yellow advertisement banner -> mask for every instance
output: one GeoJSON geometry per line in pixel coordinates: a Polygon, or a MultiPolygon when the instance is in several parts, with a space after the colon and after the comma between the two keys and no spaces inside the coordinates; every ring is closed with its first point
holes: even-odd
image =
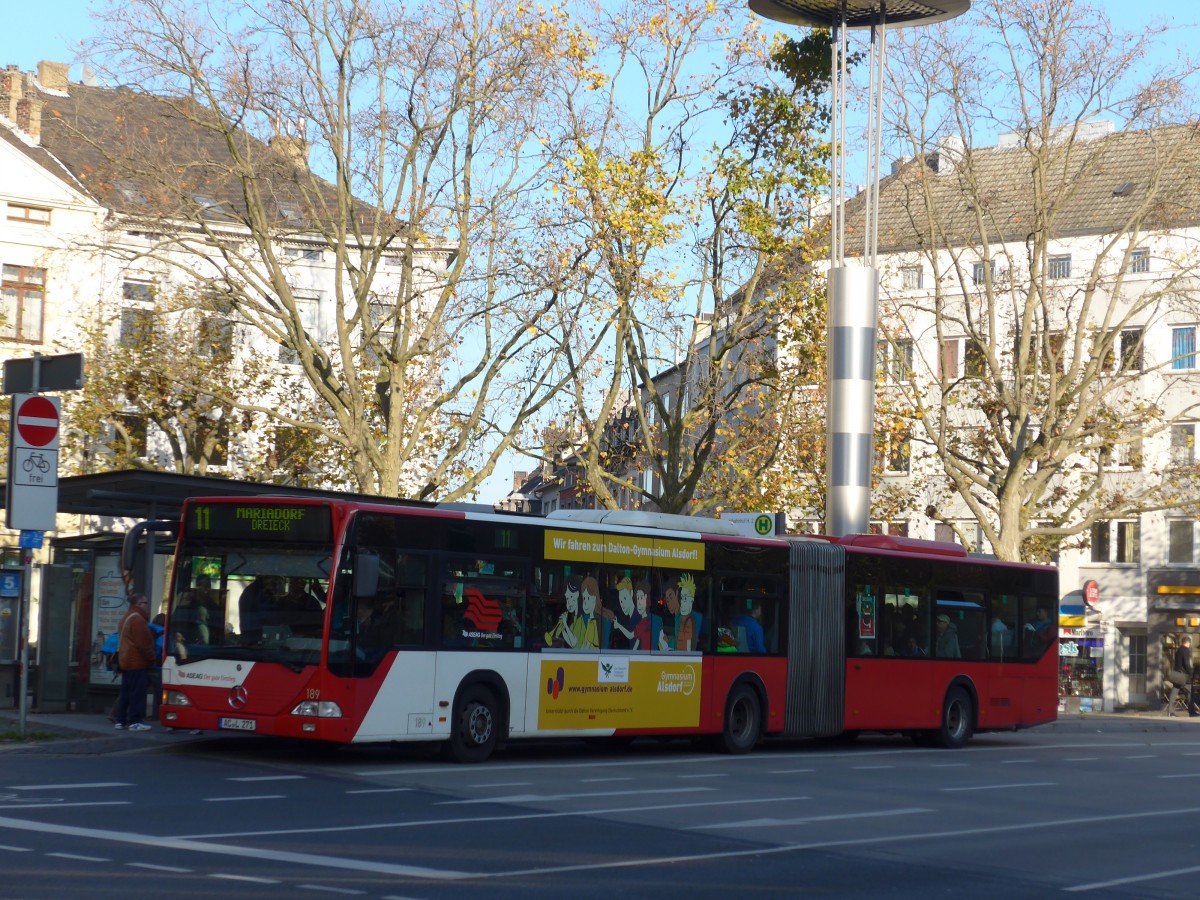
{"type": "Polygon", "coordinates": [[[696,727],[700,722],[701,660],[675,661],[660,658],[619,656],[615,655],[576,660],[543,660],[541,664],[542,688],[538,712],[538,728],[545,730],[569,730],[607,728],[696,727]]]}
{"type": "Polygon", "coordinates": [[[565,561],[605,563],[616,565],[669,567],[679,569],[702,570],[705,564],[705,545],[699,540],[693,541],[546,529],[545,534],[545,558],[565,561]]]}

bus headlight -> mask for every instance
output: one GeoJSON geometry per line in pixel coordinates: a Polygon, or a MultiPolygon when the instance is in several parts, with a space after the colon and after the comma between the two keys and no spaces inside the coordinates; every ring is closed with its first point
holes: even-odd
{"type": "Polygon", "coordinates": [[[165,690],[162,702],[166,705],[181,706],[186,707],[192,705],[186,695],[181,692],[173,690],[165,690]]]}
{"type": "Polygon", "coordinates": [[[330,718],[342,718],[342,712],[339,705],[332,701],[317,701],[313,700],[300,702],[291,712],[292,715],[307,717],[330,718]]]}

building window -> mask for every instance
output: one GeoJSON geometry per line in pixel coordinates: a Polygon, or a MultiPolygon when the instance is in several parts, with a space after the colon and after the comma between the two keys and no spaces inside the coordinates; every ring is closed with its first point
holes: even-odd
{"type": "Polygon", "coordinates": [[[972,338],[954,338],[944,342],[942,346],[940,375],[943,379],[954,380],[963,377],[978,378],[983,376],[986,370],[986,357],[981,345],[972,338]]]}
{"type": "Polygon", "coordinates": [[[112,445],[114,452],[121,453],[126,453],[133,458],[145,458],[147,454],[147,420],[145,416],[134,413],[118,413],[115,417],[114,429],[115,433],[112,445]]]}
{"type": "MultiPolygon", "coordinates": [[[[300,323],[305,334],[314,341],[319,339],[319,298],[295,296],[294,299],[300,323]]],[[[292,346],[288,343],[280,342],[278,362],[287,365],[300,365],[301,359],[298,347],[292,346]]],[[[376,313],[375,304],[371,304],[370,308],[373,315],[376,313]]]]}
{"type": "Polygon", "coordinates": [[[1091,541],[1091,561],[1099,563],[1137,563],[1140,558],[1140,538],[1139,523],[1135,520],[1128,521],[1108,521],[1095,523],[1092,528],[1091,541]]]}
{"type": "Polygon", "coordinates": [[[1188,370],[1196,368],[1196,326],[1191,326],[1172,328],[1172,350],[1171,369],[1176,370],[1188,370]]]}
{"type": "Polygon", "coordinates": [[[903,383],[908,380],[912,372],[913,352],[913,341],[909,339],[898,339],[892,341],[884,340],[878,341],[877,363],[879,376],[887,383],[903,383]]]}
{"type": "Polygon", "coordinates": [[[152,285],[148,282],[126,280],[122,282],[122,299],[129,302],[133,302],[152,303],[154,298],[152,285]]]}
{"type": "Polygon", "coordinates": [[[919,266],[901,267],[902,288],[910,290],[923,289],[923,267],[919,266]]]}
{"type": "Polygon", "coordinates": [[[139,307],[121,309],[119,344],[123,347],[132,348],[145,346],[150,340],[153,333],[153,310],[139,307]]]}
{"type": "Polygon", "coordinates": [[[51,218],[51,209],[43,207],[9,203],[7,207],[7,219],[11,221],[42,225],[49,225],[51,218]]]}
{"type": "Polygon", "coordinates": [[[988,275],[995,276],[995,261],[979,261],[972,264],[972,281],[974,285],[979,286],[984,285],[988,275]]]}
{"type": "Polygon", "coordinates": [[[1148,249],[1139,248],[1131,252],[1128,270],[1130,274],[1142,274],[1149,273],[1150,269],[1150,257],[1148,249]]]}
{"type": "Polygon", "coordinates": [[[323,253],[321,249],[316,248],[298,247],[282,247],[282,255],[286,258],[318,262],[323,260],[323,253]]]}
{"type": "Polygon", "coordinates": [[[910,440],[907,434],[899,434],[886,432],[878,435],[876,442],[876,463],[884,471],[890,473],[903,473],[907,474],[910,470],[910,440]]]}
{"type": "Polygon", "coordinates": [[[1193,520],[1181,519],[1171,519],[1169,523],[1168,563],[1191,563],[1195,561],[1195,524],[1193,520]]]}
{"type": "Polygon", "coordinates": [[[1125,329],[1120,333],[1119,349],[1122,371],[1141,371],[1143,367],[1143,329],[1125,329]]]}
{"type": "Polygon", "coordinates": [[[2,295],[3,302],[0,308],[0,338],[36,343],[41,342],[45,287],[46,269],[6,264],[3,266],[2,295]]]}
{"type": "Polygon", "coordinates": [[[1061,255],[1049,257],[1047,272],[1049,278],[1054,279],[1062,279],[1071,277],[1071,255],[1061,255]]]}
{"type": "Polygon", "coordinates": [[[1195,461],[1195,423],[1175,423],[1171,428],[1170,462],[1172,466],[1185,467],[1193,465],[1195,461]]]}
{"type": "Polygon", "coordinates": [[[208,316],[201,319],[197,330],[198,348],[201,355],[212,358],[228,358],[232,355],[233,333],[233,323],[225,318],[208,316]]]}

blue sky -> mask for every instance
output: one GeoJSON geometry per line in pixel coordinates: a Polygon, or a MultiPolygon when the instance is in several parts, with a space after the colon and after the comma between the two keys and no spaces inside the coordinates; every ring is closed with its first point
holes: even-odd
{"type": "MultiPolygon", "coordinates": [[[[77,50],[79,43],[94,31],[94,27],[89,11],[105,6],[105,0],[6,0],[5,26],[0,32],[0,65],[18,64],[22,70],[33,70],[40,59],[74,63],[71,74],[72,81],[80,78],[77,50]]],[[[1172,0],[1092,0],[1105,9],[1119,29],[1134,29],[1149,19],[1163,18],[1180,25],[1172,34],[1173,42],[1182,47],[1196,46],[1200,37],[1200,9],[1172,0]]]]}

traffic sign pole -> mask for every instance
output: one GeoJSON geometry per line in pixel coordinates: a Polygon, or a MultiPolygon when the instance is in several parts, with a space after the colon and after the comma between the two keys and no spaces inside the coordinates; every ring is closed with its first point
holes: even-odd
{"type": "Polygon", "coordinates": [[[29,653],[28,648],[33,552],[41,547],[44,531],[55,529],[58,503],[58,464],[60,405],[58,399],[39,395],[42,390],[58,391],[82,389],[84,381],[84,354],[46,357],[36,352],[31,359],[5,361],[3,368],[3,392],[11,395],[10,443],[8,456],[7,505],[6,527],[20,529],[24,574],[19,602],[20,737],[26,736],[29,653]]]}

